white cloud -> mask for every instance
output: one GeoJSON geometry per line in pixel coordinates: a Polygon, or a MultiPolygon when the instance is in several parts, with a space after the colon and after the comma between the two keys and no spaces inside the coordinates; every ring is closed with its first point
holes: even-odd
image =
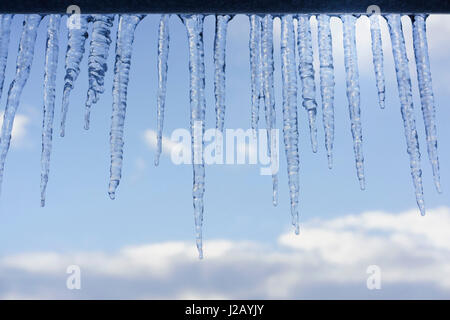
{"type": "MultiPolygon", "coordinates": [[[[11,146],[13,147],[17,147],[21,146],[25,142],[27,131],[27,126],[29,125],[30,119],[26,116],[22,114],[16,114],[11,135],[11,146]]],[[[3,123],[3,117],[4,113],[2,110],[0,113],[0,129],[3,123]]]]}
{"type": "Polygon", "coordinates": [[[167,242],[127,247],[115,253],[83,252],[68,254],[48,253],[29,253],[7,256],[0,260],[0,297],[109,298],[175,298],[179,299],[262,298],[450,298],[450,208],[444,207],[430,211],[426,217],[422,217],[414,210],[396,214],[381,212],[369,212],[329,219],[319,219],[304,223],[300,237],[288,232],[281,235],[275,245],[251,242],[220,240],[205,241],[205,259],[199,262],[192,242],[167,242]],[[66,267],[73,264],[79,265],[82,272],[82,289],[76,296],[64,288],[66,267]],[[366,268],[371,265],[378,265],[381,269],[382,290],[377,292],[366,289],[366,268]]]}

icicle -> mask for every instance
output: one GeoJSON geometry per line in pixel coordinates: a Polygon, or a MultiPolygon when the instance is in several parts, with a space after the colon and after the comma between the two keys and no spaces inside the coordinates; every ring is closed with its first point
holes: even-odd
{"type": "Polygon", "coordinates": [[[204,92],[205,88],[204,44],[203,39],[203,25],[204,15],[183,15],[182,18],[187,30],[189,49],[190,88],[191,127],[192,143],[193,179],[193,199],[196,237],[196,243],[199,254],[199,258],[203,259],[202,238],[203,210],[204,211],[203,197],[205,189],[205,172],[203,154],[203,138],[205,127],[205,114],[206,104],[204,92]]]}
{"type": "Polygon", "coordinates": [[[111,199],[115,199],[115,193],[120,181],[122,168],[123,156],[123,149],[124,143],[123,139],[124,127],[127,103],[127,91],[131,62],[132,48],[135,30],[138,24],[146,15],[120,15],[117,33],[115,54],[116,54],[114,70],[113,89],[113,99],[110,136],[111,159],[109,189],[109,195],[111,199]]]}
{"type": "Polygon", "coordinates": [[[432,166],[434,180],[435,186],[438,192],[441,192],[438,154],[437,149],[437,139],[434,98],[432,86],[432,80],[428,52],[428,47],[426,33],[426,15],[414,15],[413,30],[413,40],[419,88],[421,100],[423,117],[426,130],[428,155],[432,166]]]}
{"type": "Polygon", "coordinates": [[[49,18],[46,48],[45,66],[44,85],[44,97],[43,118],[42,141],[41,168],[41,207],[45,206],[45,200],[46,188],[49,174],[50,158],[52,146],[52,140],[55,98],[56,76],[58,62],[59,44],[59,35],[61,15],[50,15],[49,18]]]}
{"type": "Polygon", "coordinates": [[[317,106],[315,94],[315,85],[313,61],[312,39],[311,36],[309,15],[301,14],[298,17],[297,33],[298,35],[298,43],[297,41],[299,56],[299,72],[302,83],[302,87],[303,107],[307,110],[308,114],[312,149],[314,153],[317,152],[317,135],[316,120],[317,106]]]}
{"type": "Polygon", "coordinates": [[[251,80],[251,125],[253,130],[256,130],[258,126],[259,116],[259,107],[261,95],[261,60],[261,26],[262,20],[260,16],[256,15],[249,15],[250,25],[250,36],[249,40],[250,58],[251,80]]]}
{"type": "Polygon", "coordinates": [[[170,41],[169,34],[169,19],[170,15],[162,15],[160,21],[159,27],[158,48],[158,60],[157,64],[158,70],[158,82],[157,105],[157,148],[155,158],[155,166],[158,166],[160,157],[162,150],[162,137],[164,118],[164,112],[166,92],[167,75],[168,67],[169,41],[170,41]]]}
{"type": "Polygon", "coordinates": [[[15,116],[20,101],[20,97],[28,79],[30,72],[34,54],[34,50],[38,28],[43,16],[39,14],[25,15],[24,24],[19,46],[19,51],[17,56],[16,69],[16,75],[9,88],[8,97],[1,130],[0,149],[0,188],[2,183],[3,177],[5,160],[9,149],[11,138],[11,134],[15,116]]]}
{"type": "Polygon", "coordinates": [[[319,50],[320,72],[320,85],[322,101],[323,117],[323,121],[325,136],[325,144],[327,152],[328,166],[331,170],[333,161],[333,154],[332,156],[334,137],[334,88],[335,84],[334,77],[334,69],[332,47],[332,38],[330,26],[330,16],[322,14],[317,16],[318,24],[318,42],[319,50]]]}
{"type": "Polygon", "coordinates": [[[412,97],[411,82],[407,55],[401,22],[401,18],[399,14],[390,14],[386,16],[389,27],[396,72],[398,85],[399,97],[401,105],[401,111],[403,119],[408,152],[410,159],[411,174],[413,179],[417,203],[422,215],[425,215],[425,208],[422,181],[422,173],[420,165],[420,155],[419,146],[415,122],[414,109],[412,97]]]}
{"type": "Polygon", "coordinates": [[[216,129],[222,132],[224,127],[225,105],[225,71],[226,63],[225,59],[226,55],[226,43],[227,29],[228,23],[231,18],[231,15],[216,15],[216,26],[215,31],[214,52],[215,74],[214,82],[215,86],[216,120],[216,129]]]}
{"type": "Polygon", "coordinates": [[[108,55],[111,42],[111,37],[110,35],[114,20],[114,15],[102,15],[96,14],[91,17],[93,22],[92,33],[92,38],[90,44],[90,51],[88,61],[89,87],[87,94],[85,113],[85,129],[88,130],[90,125],[90,111],[92,105],[98,102],[100,96],[104,91],[104,78],[108,68],[107,63],[108,55]]]}
{"type": "Polygon", "coordinates": [[[379,13],[373,13],[370,17],[370,26],[372,42],[372,47],[373,61],[376,80],[376,85],[378,90],[378,94],[379,102],[380,107],[384,109],[385,105],[385,87],[383,55],[382,42],[381,31],[379,23],[380,16],[379,13]]]}
{"type": "Polygon", "coordinates": [[[9,14],[1,14],[0,17],[0,97],[1,99],[5,75],[5,72],[7,61],[9,45],[10,38],[11,24],[13,16],[9,14]]]}
{"type": "Polygon", "coordinates": [[[64,80],[65,81],[63,95],[61,114],[62,113],[60,132],[60,136],[64,138],[65,132],[65,125],[69,102],[69,98],[71,91],[74,87],[74,83],[79,75],[81,62],[85,51],[85,43],[88,36],[87,30],[89,15],[80,14],[80,23],[75,27],[68,27],[68,42],[65,60],[65,66],[66,72],[64,80]]]}
{"type": "Polygon", "coordinates": [[[342,15],[341,18],[343,22],[343,35],[344,57],[346,72],[347,94],[349,105],[349,110],[351,122],[351,128],[353,139],[354,150],[357,174],[360,184],[361,191],[365,189],[364,165],[364,161],[362,145],[362,128],[360,112],[360,94],[359,79],[355,33],[355,25],[357,18],[352,15],[342,15]]]}
{"type": "Polygon", "coordinates": [[[292,223],[295,227],[295,233],[299,234],[298,209],[299,177],[298,131],[297,116],[297,88],[295,50],[295,36],[293,19],[292,15],[284,15],[281,20],[281,52],[282,72],[283,94],[283,130],[288,173],[291,207],[292,223]]]}
{"type": "MultiPolygon", "coordinates": [[[[261,65],[262,83],[261,83],[265,105],[265,115],[267,131],[268,145],[268,153],[271,159],[277,159],[277,148],[274,144],[276,137],[272,136],[272,129],[276,129],[276,114],[275,103],[274,80],[273,39],[273,17],[270,15],[266,15],[262,20],[261,52],[261,65]]],[[[276,173],[272,173],[273,196],[272,201],[274,206],[276,206],[278,202],[278,177],[276,173]]]]}

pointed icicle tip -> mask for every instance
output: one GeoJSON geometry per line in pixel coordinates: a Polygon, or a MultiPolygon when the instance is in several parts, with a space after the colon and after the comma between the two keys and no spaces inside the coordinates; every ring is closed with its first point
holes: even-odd
{"type": "Polygon", "coordinates": [[[363,178],[359,180],[360,184],[360,188],[363,192],[365,189],[365,179],[363,178]]]}
{"type": "Polygon", "coordinates": [[[426,211],[424,201],[422,201],[418,200],[417,202],[420,212],[421,216],[425,216],[426,215],[426,211]]]}
{"type": "Polygon", "coordinates": [[[299,226],[298,222],[295,226],[295,235],[299,235],[300,233],[299,226]]]}
{"type": "Polygon", "coordinates": [[[273,185],[272,192],[272,203],[275,208],[278,204],[278,179],[277,175],[273,175],[272,180],[273,180],[272,185],[273,185]]]}
{"type": "Polygon", "coordinates": [[[330,152],[327,156],[328,164],[328,168],[331,170],[333,167],[333,157],[331,153],[330,152]]]}
{"type": "Polygon", "coordinates": [[[115,198],[115,193],[119,184],[119,181],[117,180],[111,180],[109,184],[109,188],[108,193],[111,200],[114,200],[115,198]]]}
{"type": "Polygon", "coordinates": [[[435,186],[438,193],[441,194],[442,192],[442,190],[441,185],[439,181],[435,181],[435,186]]]}
{"type": "Polygon", "coordinates": [[[203,251],[202,240],[200,239],[196,239],[196,244],[198,252],[198,256],[199,260],[202,260],[204,256],[203,255],[203,251]]]}

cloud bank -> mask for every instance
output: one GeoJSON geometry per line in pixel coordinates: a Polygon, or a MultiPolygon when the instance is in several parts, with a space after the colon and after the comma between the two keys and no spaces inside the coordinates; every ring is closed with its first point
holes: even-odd
{"type": "Polygon", "coordinates": [[[34,252],[5,256],[0,259],[0,298],[94,298],[103,299],[116,298],[227,299],[266,298],[270,299],[333,298],[343,299],[398,298],[450,298],[450,208],[445,207],[429,211],[426,217],[422,217],[414,210],[397,214],[382,212],[369,212],[329,219],[319,219],[305,223],[299,236],[288,233],[281,234],[274,244],[223,240],[207,240],[205,244],[206,259],[199,261],[192,241],[184,242],[165,242],[125,247],[116,253],[92,252],[58,253],[54,252],[34,252]],[[81,290],[68,290],[65,285],[67,277],[66,270],[69,265],[78,265],[81,270],[81,290]],[[367,270],[369,265],[378,265],[381,271],[381,290],[367,290],[366,283],[368,277],[367,270]]]}

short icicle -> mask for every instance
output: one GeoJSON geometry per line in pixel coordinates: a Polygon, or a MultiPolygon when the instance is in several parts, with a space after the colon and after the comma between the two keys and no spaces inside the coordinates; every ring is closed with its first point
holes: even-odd
{"type": "Polygon", "coordinates": [[[385,85],[384,68],[383,53],[381,31],[379,21],[380,17],[380,13],[373,13],[370,17],[370,27],[372,44],[372,48],[373,62],[376,80],[376,84],[378,92],[379,104],[382,109],[386,108],[385,107],[385,85]]]}
{"type": "Polygon", "coordinates": [[[65,68],[66,72],[64,80],[65,84],[64,85],[61,113],[62,113],[61,117],[60,136],[64,138],[65,132],[66,119],[69,105],[69,98],[71,91],[74,87],[74,84],[77,79],[80,72],[80,66],[85,50],[85,43],[88,36],[87,28],[90,17],[89,15],[81,14],[79,17],[79,25],[73,26],[69,24],[68,31],[68,42],[65,60],[65,68]]]}
{"type": "Polygon", "coordinates": [[[320,73],[320,86],[322,101],[323,119],[323,123],[325,135],[325,145],[327,152],[328,166],[331,170],[333,163],[334,124],[334,88],[335,84],[334,75],[334,68],[332,46],[332,38],[330,24],[330,16],[323,14],[317,16],[318,24],[318,43],[319,51],[320,73]]]}
{"type": "Polygon", "coordinates": [[[146,15],[131,15],[125,14],[120,16],[117,36],[115,54],[116,54],[114,70],[113,88],[112,92],[113,96],[113,100],[111,122],[110,140],[111,158],[109,188],[108,192],[111,199],[115,199],[115,193],[121,178],[124,142],[123,138],[124,132],[124,126],[127,104],[127,93],[132,52],[135,30],[138,24],[146,15]]]}
{"type": "Polygon", "coordinates": [[[157,146],[154,164],[158,167],[162,149],[162,139],[164,119],[164,114],[166,93],[168,65],[169,45],[170,40],[169,27],[169,22],[170,14],[165,14],[160,17],[158,40],[158,55],[157,59],[158,79],[157,102],[157,146]]]}
{"type": "Polygon", "coordinates": [[[346,73],[347,94],[351,124],[351,130],[353,138],[353,146],[354,150],[357,174],[360,184],[361,191],[365,189],[364,162],[362,143],[362,130],[360,104],[360,96],[359,77],[357,57],[355,33],[355,25],[357,18],[353,15],[342,15],[341,18],[343,22],[343,36],[344,58],[346,73]]]}
{"type": "Polygon", "coordinates": [[[261,48],[262,34],[261,36],[262,20],[259,15],[254,14],[249,16],[250,26],[249,48],[250,52],[250,61],[251,83],[251,126],[253,130],[256,130],[258,126],[259,116],[259,109],[261,94],[261,58],[261,48]]]}
{"type": "Polygon", "coordinates": [[[428,51],[428,46],[426,32],[426,15],[417,15],[413,17],[413,40],[416,64],[418,81],[421,100],[422,110],[425,127],[427,144],[428,154],[432,167],[434,182],[437,191],[441,192],[439,164],[437,145],[436,115],[431,73],[428,51]]]}
{"type": "Polygon", "coordinates": [[[225,108],[226,77],[225,73],[226,65],[226,47],[227,27],[231,17],[230,15],[216,15],[215,37],[214,42],[214,62],[215,66],[214,83],[215,100],[216,122],[216,129],[223,133],[224,127],[225,108]]]}
{"type": "Polygon", "coordinates": [[[302,83],[302,87],[303,107],[307,110],[308,114],[312,149],[314,153],[317,152],[317,135],[316,120],[317,108],[315,88],[315,75],[313,63],[313,59],[312,40],[310,26],[310,16],[305,14],[301,14],[297,16],[298,22],[297,28],[298,40],[297,42],[299,58],[299,72],[302,83]]]}
{"type": "Polygon", "coordinates": [[[205,171],[203,153],[203,139],[205,128],[205,112],[206,108],[205,93],[205,75],[204,54],[203,27],[204,15],[182,15],[181,17],[186,27],[187,31],[189,51],[190,89],[191,133],[193,173],[193,200],[195,224],[196,243],[200,259],[203,259],[202,232],[204,205],[203,199],[205,188],[205,171]]]}
{"type": "Polygon", "coordinates": [[[105,75],[108,69],[107,62],[111,41],[111,30],[114,20],[114,15],[102,15],[96,14],[91,16],[92,24],[92,38],[90,44],[90,50],[88,60],[88,66],[89,86],[85,106],[85,122],[84,127],[87,131],[90,126],[90,113],[92,105],[98,102],[100,96],[104,91],[104,81],[105,75]]]}
{"type": "Polygon", "coordinates": [[[19,48],[16,65],[16,74],[9,88],[8,97],[1,130],[0,147],[0,190],[2,184],[5,162],[11,140],[11,136],[15,115],[20,102],[20,98],[29,76],[34,55],[34,51],[38,28],[43,16],[39,14],[31,14],[25,16],[22,34],[20,39],[19,48]]]}
{"type": "Polygon", "coordinates": [[[407,149],[410,159],[411,174],[415,190],[416,199],[421,215],[425,215],[425,207],[422,182],[422,172],[420,162],[420,154],[417,131],[416,128],[410,75],[407,55],[400,14],[390,14],[386,16],[388,22],[396,71],[398,86],[399,97],[401,105],[401,111],[405,130],[405,134],[407,145],[407,149]]]}
{"type": "Polygon", "coordinates": [[[281,53],[283,96],[283,128],[285,149],[287,161],[287,166],[289,183],[292,223],[295,228],[295,234],[299,233],[298,201],[299,193],[299,164],[298,141],[297,104],[297,87],[295,51],[295,36],[293,19],[292,15],[284,15],[281,19],[281,53]]]}
{"type": "Polygon", "coordinates": [[[9,14],[0,14],[0,99],[2,95],[4,81],[5,77],[5,72],[7,61],[9,46],[11,26],[13,15],[9,14]]]}
{"type": "Polygon", "coordinates": [[[53,125],[55,101],[56,75],[58,62],[59,46],[59,36],[61,16],[59,15],[50,15],[48,25],[45,62],[44,87],[43,123],[42,134],[41,174],[41,207],[45,206],[46,189],[48,181],[50,164],[50,158],[52,146],[53,125]]]}
{"type": "MultiPolygon", "coordinates": [[[[261,66],[262,82],[261,80],[262,96],[264,97],[266,126],[267,131],[268,149],[268,154],[271,160],[271,168],[277,168],[279,163],[274,163],[274,161],[278,161],[278,145],[276,145],[276,136],[274,135],[276,128],[276,114],[275,103],[274,80],[273,38],[273,17],[270,15],[265,15],[262,20],[261,51],[261,66]]],[[[278,177],[276,172],[272,172],[272,202],[275,207],[278,203],[278,177]]]]}

